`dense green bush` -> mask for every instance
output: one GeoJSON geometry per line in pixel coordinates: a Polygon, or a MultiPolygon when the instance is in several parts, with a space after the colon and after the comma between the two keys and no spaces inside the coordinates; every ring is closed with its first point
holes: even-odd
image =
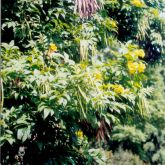
{"type": "MultiPolygon", "coordinates": [[[[120,49],[120,53],[112,58],[105,58],[100,55],[100,59],[94,59],[89,63],[76,63],[68,58],[70,57],[66,54],[52,53],[51,56],[45,56],[41,52],[34,49],[24,55],[19,50],[12,42],[10,44],[2,43],[3,61],[3,67],[2,74],[4,89],[4,107],[2,115],[2,133],[1,140],[2,150],[8,148],[4,154],[4,163],[12,162],[13,156],[18,149],[14,148],[19,145],[25,145],[28,153],[32,149],[35,160],[28,160],[30,164],[42,157],[42,162],[47,161],[55,154],[58,147],[61,155],[67,156],[69,151],[73,149],[71,156],[77,150],[76,133],[79,129],[83,131],[81,138],[90,139],[96,136],[97,139],[103,140],[109,137],[109,133],[111,125],[121,120],[120,114],[128,113],[145,113],[144,108],[137,105],[140,102],[139,97],[142,89],[148,89],[139,86],[142,82],[144,68],[137,55],[133,58],[127,54],[127,57],[120,49]],[[129,62],[134,63],[130,60],[137,60],[137,68],[129,66],[129,62]],[[125,81],[125,86],[121,85],[125,81]],[[133,112],[136,107],[137,111],[133,112]],[[46,157],[41,156],[44,154],[46,157]],[[16,151],[11,150],[16,149],[16,151]]],[[[132,51],[138,51],[137,47],[129,45],[127,50],[130,54],[132,51]]],[[[76,159],[72,162],[82,162],[76,159]]],[[[123,47],[123,52],[127,49],[123,47]]],[[[56,49],[55,45],[52,46],[56,49]]]]}
{"type": "Polygon", "coordinates": [[[131,40],[137,43],[144,49],[145,49],[146,54],[145,59],[149,62],[154,62],[155,60],[162,59],[164,58],[165,48],[164,42],[163,42],[165,35],[165,20],[164,18],[159,16],[160,14],[164,12],[164,10],[165,4],[163,0],[147,0],[141,1],[133,0],[129,1],[129,0],[124,1],[112,0],[108,0],[106,1],[105,2],[105,8],[107,9],[108,13],[109,16],[118,22],[118,31],[117,38],[121,41],[126,41],[131,40]]]}
{"type": "Polygon", "coordinates": [[[150,112],[147,117],[146,117],[138,122],[135,123],[134,121],[124,122],[125,125],[119,125],[115,127],[114,128],[112,135],[112,139],[111,144],[113,150],[116,150],[121,144],[124,149],[128,149],[135,153],[139,155],[143,160],[148,161],[152,164],[156,164],[163,165],[165,162],[164,157],[165,149],[164,151],[165,138],[164,134],[165,118],[165,111],[164,107],[165,103],[165,90],[164,71],[164,67],[160,65],[155,68],[150,67],[149,72],[152,76],[151,76],[149,84],[153,84],[154,90],[149,100],[149,110],[150,112]]]}
{"type": "Polygon", "coordinates": [[[147,153],[148,156],[150,160],[153,164],[165,164],[165,150],[164,146],[165,142],[165,105],[165,78],[164,80],[165,74],[164,65],[159,65],[161,66],[157,66],[156,69],[154,68],[151,69],[150,73],[152,73],[151,80],[154,84],[155,88],[155,90],[152,96],[152,100],[150,100],[151,108],[151,115],[148,121],[145,126],[145,131],[148,136],[146,143],[144,145],[144,149],[147,153]],[[158,87],[159,85],[159,89],[158,87]]]}
{"type": "MultiPolygon", "coordinates": [[[[153,40],[151,46],[155,49],[161,45],[161,55],[164,45],[162,42],[164,31],[160,32],[160,26],[164,23],[159,17],[157,12],[162,10],[163,6],[159,6],[160,2],[155,2],[158,6],[154,8],[149,2],[142,2],[138,0],[125,2],[108,0],[108,1],[97,2],[103,7],[96,13],[90,13],[91,17],[87,18],[74,12],[75,6],[73,1],[33,0],[16,0],[12,3],[8,0],[2,2],[2,38],[1,51],[2,55],[1,88],[1,103],[0,105],[2,110],[0,123],[1,129],[2,164],[18,164],[20,163],[29,165],[38,164],[60,164],[64,165],[85,164],[105,164],[108,160],[109,150],[116,150],[121,143],[124,149],[129,149],[133,152],[139,155],[141,159],[153,163],[164,163],[163,154],[164,136],[162,128],[160,123],[155,125],[154,122],[160,119],[164,122],[163,116],[164,112],[162,108],[157,108],[157,103],[152,106],[152,113],[150,110],[150,102],[148,98],[151,97],[153,81],[149,81],[145,71],[148,64],[142,60],[148,56],[148,49],[142,50],[146,46],[146,42],[153,40]],[[148,20],[150,23],[146,25],[144,21],[144,14],[149,12],[148,20]],[[128,16],[123,23],[118,15],[128,16]],[[156,38],[152,38],[151,34],[152,30],[157,34],[156,38]],[[132,34],[127,33],[124,35],[120,32],[124,29],[132,34]],[[159,25],[157,30],[154,26],[157,21],[159,25]],[[134,20],[133,25],[129,23],[134,20]],[[144,39],[145,45],[141,43],[144,39]],[[135,39],[140,36],[140,40],[135,39]],[[158,134],[154,134],[156,129],[158,134]],[[110,143],[110,147],[105,145],[110,143]],[[128,24],[124,26],[125,22],[128,24]]],[[[137,157],[128,154],[136,163],[143,163],[137,157]]]]}
{"type": "Polygon", "coordinates": [[[137,155],[132,154],[132,152],[125,150],[127,151],[125,151],[120,148],[120,149],[113,154],[108,163],[111,165],[111,164],[114,165],[114,164],[117,165],[148,165],[145,163],[141,160],[140,159],[137,155]]]}
{"type": "Polygon", "coordinates": [[[74,0],[57,0],[59,1],[47,0],[43,1],[41,0],[37,1],[27,0],[29,1],[20,0],[16,0],[10,4],[10,0],[2,0],[2,42],[9,42],[14,39],[17,46],[19,46],[22,50],[36,47],[40,50],[44,51],[46,46],[47,48],[51,42],[55,42],[58,46],[59,51],[66,52],[73,58],[77,60],[81,59],[85,59],[89,56],[97,54],[97,50],[107,47],[111,47],[111,42],[116,38],[123,42],[131,40],[135,43],[140,45],[140,47],[145,49],[146,53],[146,59],[151,60],[151,61],[160,57],[164,52],[164,44],[163,40],[165,32],[164,19],[159,16],[165,5],[163,0],[154,1],[154,0],[150,1],[146,0],[142,2],[138,0],[129,0],[125,1],[115,0],[97,0],[103,3],[104,7],[99,13],[97,13],[88,19],[80,18],[79,15],[74,12],[74,0]]]}

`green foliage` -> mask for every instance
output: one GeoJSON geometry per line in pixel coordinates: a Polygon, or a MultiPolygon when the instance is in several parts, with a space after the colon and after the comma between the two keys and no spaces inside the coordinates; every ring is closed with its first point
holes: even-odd
{"type": "MultiPolygon", "coordinates": [[[[147,74],[144,74],[147,64],[141,59],[154,57],[163,53],[164,44],[163,40],[164,34],[163,26],[165,22],[158,16],[157,12],[162,11],[164,5],[163,1],[123,1],[113,0],[97,1],[101,8],[96,14],[91,15],[97,7],[87,10],[90,5],[84,6],[85,10],[79,7],[78,13],[74,12],[76,5],[73,0],[65,1],[42,0],[34,1],[16,0],[10,3],[10,0],[4,0],[2,10],[2,63],[3,65],[1,73],[1,104],[0,102],[1,114],[0,122],[1,130],[2,164],[62,164],[66,165],[87,164],[106,164],[109,156],[110,152],[105,150],[101,144],[106,142],[111,144],[110,149],[116,149],[114,143],[122,144],[124,148],[132,149],[133,152],[139,154],[142,159],[154,163],[164,163],[163,155],[164,151],[163,147],[164,143],[164,132],[160,122],[164,122],[164,111],[162,106],[164,96],[162,96],[160,102],[152,103],[148,102],[148,98],[152,96],[153,88],[148,86],[154,83],[147,81],[147,74]],[[87,19],[79,17],[80,11],[92,16],[87,19]],[[100,145],[96,147],[96,142],[100,145]],[[144,52],[141,48],[145,48],[144,52]]],[[[127,153],[131,157],[127,162],[143,164],[137,157],[127,153]]],[[[160,90],[158,95],[154,94],[154,99],[160,98],[160,90]]],[[[78,0],[79,4],[80,6],[82,1],[78,0]]]]}
{"type": "Polygon", "coordinates": [[[164,19],[158,16],[163,11],[164,3],[162,0],[158,1],[146,1],[143,3],[138,0],[130,1],[129,0],[124,2],[118,0],[112,1],[101,1],[104,5],[104,9],[94,15],[88,19],[83,19],[79,17],[79,15],[73,12],[75,3],[72,0],[68,1],[64,1],[60,0],[55,2],[51,0],[41,1],[31,1],[15,0],[13,4],[7,5],[11,2],[9,0],[3,2],[2,15],[3,15],[2,24],[2,41],[6,41],[9,42],[14,39],[16,43],[22,50],[26,49],[37,48],[43,52],[49,45],[52,42],[56,43],[60,52],[67,52],[70,56],[76,60],[85,60],[89,56],[96,54],[98,49],[106,48],[107,46],[111,47],[111,39],[117,38],[121,41],[127,41],[131,40],[135,43],[137,43],[146,50],[146,59],[150,60],[157,59],[164,51],[164,44],[163,40],[164,36],[164,19]],[[142,4],[139,7],[138,4],[142,4]]]}
{"type": "MultiPolygon", "coordinates": [[[[2,75],[4,88],[6,89],[4,92],[4,107],[2,115],[2,130],[1,145],[4,147],[8,146],[8,142],[13,145],[18,143],[27,145],[28,149],[28,143],[35,144],[33,149],[37,147],[38,149],[36,157],[42,156],[40,152],[46,147],[49,153],[51,149],[54,154],[56,147],[70,147],[70,149],[74,146],[75,132],[80,127],[84,120],[88,123],[86,127],[90,124],[91,128],[94,132],[98,129],[102,128],[101,132],[95,133],[92,136],[96,136],[101,140],[109,136],[108,126],[121,120],[120,114],[125,113],[132,112],[134,107],[137,105],[132,103],[137,101],[136,96],[142,87],[130,86],[129,82],[134,76],[130,75],[129,71],[127,68],[121,71],[120,69],[127,65],[127,60],[123,55],[122,51],[118,52],[118,55],[111,58],[104,59],[100,54],[100,60],[95,58],[95,62],[91,61],[90,63],[76,63],[68,58],[70,57],[64,52],[64,55],[57,53],[53,53],[51,57],[46,56],[36,49],[28,52],[24,56],[12,42],[8,45],[2,43],[3,63],[2,75]],[[124,81],[129,84],[123,87],[118,85],[124,81]],[[125,100],[126,104],[121,100],[125,100]],[[46,142],[42,140],[46,138],[46,142]]],[[[136,73],[135,75],[135,82],[140,84],[143,76],[143,74],[136,73]],[[138,79],[136,76],[138,74],[138,79]]],[[[84,134],[90,138],[87,131],[84,130],[84,134]]],[[[50,158],[46,158],[41,161],[45,161],[50,158]]],[[[64,152],[63,155],[68,154],[64,152]]]]}
{"type": "Polygon", "coordinates": [[[120,141],[118,142],[123,141],[129,141],[133,143],[140,143],[145,141],[146,139],[146,137],[144,133],[140,130],[139,130],[132,126],[123,126],[125,127],[120,126],[116,126],[115,128],[114,126],[114,132],[112,138],[115,140],[120,141]]]}
{"type": "Polygon", "coordinates": [[[108,164],[109,162],[109,165],[117,164],[115,165],[129,165],[127,164],[132,165],[148,165],[141,160],[140,159],[137,155],[132,154],[131,152],[126,150],[127,151],[125,151],[120,148],[119,150],[115,152],[109,160],[108,164]]]}
{"type": "Polygon", "coordinates": [[[3,17],[2,23],[3,23],[2,27],[3,31],[2,32],[4,36],[7,35],[7,29],[13,30],[14,38],[18,46],[25,49],[37,48],[43,52],[49,45],[52,42],[57,43],[59,51],[66,52],[73,58],[77,60],[82,59],[86,59],[87,54],[93,55],[93,53],[96,53],[96,47],[99,43],[99,46],[103,47],[107,41],[106,37],[108,32],[110,34],[117,31],[117,27],[114,20],[107,17],[106,18],[100,15],[96,15],[89,20],[82,21],[78,15],[73,13],[74,6],[72,1],[36,1],[37,2],[17,0],[12,6],[7,5],[7,1],[4,2],[3,17]],[[6,9],[11,8],[11,11],[6,9]]]}
{"type": "Polygon", "coordinates": [[[108,11],[108,15],[114,19],[118,22],[118,34],[117,36],[120,41],[126,41],[131,40],[136,43],[138,43],[144,50],[145,48],[146,55],[145,59],[150,62],[154,62],[155,60],[164,58],[164,48],[165,48],[163,40],[164,36],[164,30],[165,32],[164,25],[164,18],[160,16],[164,11],[165,4],[163,0],[153,1],[155,0],[149,0],[151,1],[145,0],[146,1],[132,0],[122,1],[116,0],[114,1],[109,0],[105,1],[105,7],[108,11]]]}
{"type": "Polygon", "coordinates": [[[164,151],[165,138],[164,133],[165,135],[165,111],[164,107],[165,103],[165,98],[164,83],[165,85],[164,76],[164,67],[162,66],[156,66],[157,69],[153,68],[152,67],[150,72],[153,73],[151,77],[154,84],[156,90],[154,91],[152,100],[150,102],[152,106],[151,116],[149,121],[145,126],[145,131],[148,137],[146,142],[144,145],[144,149],[146,152],[150,160],[153,164],[164,164],[165,162],[164,156],[165,150],[164,151]],[[159,88],[156,87],[159,86],[159,88]]]}
{"type": "Polygon", "coordinates": [[[123,123],[126,124],[127,122],[127,125],[119,125],[115,127],[112,133],[112,148],[113,150],[117,150],[113,146],[119,147],[117,146],[121,145],[123,146],[123,148],[132,150],[134,153],[138,154],[141,158],[142,159],[153,164],[158,164],[163,165],[165,160],[164,159],[164,152],[165,154],[164,148],[165,138],[164,134],[165,118],[164,108],[165,102],[164,103],[165,98],[164,89],[164,69],[161,65],[153,68],[150,68],[149,73],[151,78],[149,83],[153,84],[154,89],[152,95],[149,100],[149,111],[148,116],[145,117],[144,120],[138,119],[137,122],[129,120],[129,121],[123,123]]]}

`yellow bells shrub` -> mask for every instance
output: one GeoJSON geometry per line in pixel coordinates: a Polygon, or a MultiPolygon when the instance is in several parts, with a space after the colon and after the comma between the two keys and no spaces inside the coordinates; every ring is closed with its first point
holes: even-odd
{"type": "Polygon", "coordinates": [[[79,138],[83,138],[83,132],[80,130],[79,130],[75,132],[76,136],[79,138]]]}
{"type": "Polygon", "coordinates": [[[146,68],[145,64],[141,62],[138,64],[138,72],[140,73],[144,72],[144,71],[146,68]]]}
{"type": "Polygon", "coordinates": [[[132,5],[136,7],[144,7],[145,6],[144,2],[143,2],[139,0],[132,0],[130,1],[131,5],[132,5]]]}

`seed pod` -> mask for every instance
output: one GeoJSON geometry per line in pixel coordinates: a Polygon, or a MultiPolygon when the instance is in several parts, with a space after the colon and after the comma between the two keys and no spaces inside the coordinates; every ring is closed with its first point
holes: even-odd
{"type": "Polygon", "coordinates": [[[91,16],[92,14],[96,13],[97,10],[101,8],[102,5],[101,4],[97,4],[99,3],[95,0],[75,0],[75,7],[74,11],[79,13],[80,17],[83,18],[87,18],[91,16]]]}

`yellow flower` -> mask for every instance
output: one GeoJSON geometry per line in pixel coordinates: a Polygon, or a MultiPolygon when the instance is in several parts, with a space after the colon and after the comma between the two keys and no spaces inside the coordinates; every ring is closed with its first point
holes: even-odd
{"type": "Polygon", "coordinates": [[[50,59],[52,55],[52,53],[53,53],[57,51],[57,46],[56,45],[51,43],[49,47],[48,54],[47,54],[50,59]]]}
{"type": "Polygon", "coordinates": [[[94,76],[96,80],[102,80],[103,78],[102,79],[102,74],[99,72],[95,73],[94,72],[94,76]]]}
{"type": "Polygon", "coordinates": [[[136,62],[129,61],[127,65],[128,67],[129,73],[132,74],[133,74],[137,71],[138,67],[138,63],[136,62]]]}
{"type": "Polygon", "coordinates": [[[134,51],[134,54],[138,57],[144,58],[145,54],[143,50],[141,49],[138,50],[138,49],[134,51]]]}
{"type": "Polygon", "coordinates": [[[139,0],[131,0],[131,2],[130,2],[133,6],[138,7],[144,7],[146,5],[144,3],[139,0]]]}
{"type": "Polygon", "coordinates": [[[138,65],[138,72],[140,73],[144,72],[145,68],[146,68],[145,63],[144,65],[141,61],[138,65]]]}
{"type": "Polygon", "coordinates": [[[50,49],[52,51],[56,52],[57,50],[57,46],[54,44],[50,44],[49,50],[50,49]]]}
{"type": "Polygon", "coordinates": [[[130,74],[134,74],[135,72],[139,72],[140,73],[144,72],[145,68],[146,68],[145,63],[144,65],[141,61],[140,63],[129,61],[127,65],[128,65],[128,69],[130,74]]]}
{"type": "Polygon", "coordinates": [[[80,67],[83,69],[86,69],[87,68],[87,64],[85,63],[80,63],[80,67]]]}
{"type": "Polygon", "coordinates": [[[79,138],[83,138],[83,132],[80,130],[79,130],[75,132],[76,136],[79,138]]]}
{"type": "Polygon", "coordinates": [[[124,93],[124,87],[122,85],[114,84],[116,85],[112,85],[112,87],[115,93],[121,94],[124,93]]]}
{"type": "Polygon", "coordinates": [[[125,56],[127,60],[133,60],[135,57],[133,53],[129,51],[128,53],[124,54],[124,56],[125,56]]]}
{"type": "Polygon", "coordinates": [[[145,54],[143,50],[144,49],[136,49],[128,51],[126,54],[123,55],[125,56],[127,60],[134,60],[138,59],[138,57],[144,58],[145,54]]]}
{"type": "Polygon", "coordinates": [[[117,27],[116,22],[112,20],[111,22],[111,26],[114,28],[117,27]]]}
{"type": "Polygon", "coordinates": [[[151,12],[154,16],[158,16],[159,14],[159,13],[158,9],[152,9],[151,12]]]}

